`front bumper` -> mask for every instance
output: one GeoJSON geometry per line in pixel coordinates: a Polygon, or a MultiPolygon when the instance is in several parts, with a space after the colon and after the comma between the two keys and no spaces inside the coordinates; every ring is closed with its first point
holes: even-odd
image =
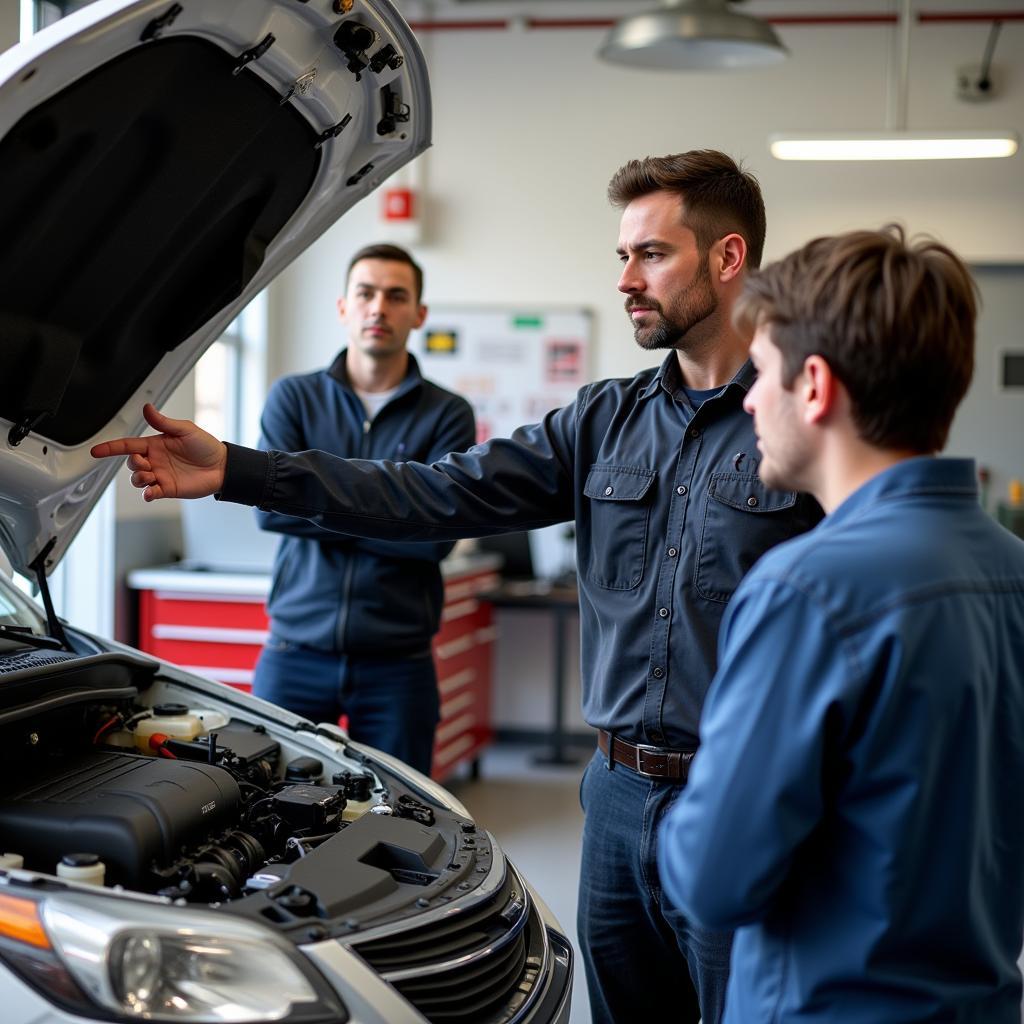
{"type": "Polygon", "coordinates": [[[477,1024],[567,1024],[570,1010],[573,957],[571,945],[547,907],[494,845],[497,856],[488,877],[479,889],[419,919],[414,927],[395,925],[338,940],[329,940],[302,947],[304,951],[344,1000],[354,1024],[437,1024],[470,1020],[477,1024]]]}

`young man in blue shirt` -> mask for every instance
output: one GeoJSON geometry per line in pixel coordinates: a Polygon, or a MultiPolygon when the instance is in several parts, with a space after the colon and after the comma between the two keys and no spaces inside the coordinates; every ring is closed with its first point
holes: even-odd
{"type": "MultiPolygon", "coordinates": [[[[426,775],[430,773],[439,696],[430,640],[439,627],[444,594],[439,562],[452,549],[452,542],[401,543],[330,533],[301,518],[270,510],[257,510],[259,527],[280,534],[268,607],[272,630],[254,672],[253,693],[314,721],[335,721],[344,713],[351,738],[397,756],[426,775]]],[[[422,300],[423,272],[407,251],[391,244],[376,244],[361,249],[351,260],[337,311],[348,335],[348,345],[326,369],[279,379],[270,390],[261,421],[260,449],[292,451],[320,449],[342,457],[432,462],[453,451],[463,451],[475,443],[474,415],[468,401],[423,378],[407,344],[411,331],[422,325],[428,310],[422,300]]]]}
{"type": "Polygon", "coordinates": [[[622,211],[617,249],[621,270],[618,285],[637,345],[646,350],[669,350],[661,364],[630,379],[599,381],[582,388],[574,402],[536,424],[431,465],[344,462],[320,452],[264,453],[223,445],[185,421],[169,421],[147,406],[147,418],[164,436],[99,444],[96,456],[133,453],[128,464],[146,499],[210,495],[298,515],[329,530],[390,539],[446,539],[519,530],[575,520],[579,569],[583,711],[600,739],[580,792],[585,811],[578,926],[594,1022],[660,1020],[669,1008],[677,1024],[715,1024],[720,1018],[729,963],[730,932],[704,929],[664,902],[656,870],[657,824],[682,787],[696,743],[701,706],[714,670],[716,635],[725,606],[743,575],[765,550],[816,523],[821,511],[811,499],[762,485],[753,470],[756,437],[742,403],[754,379],[746,338],[733,327],[731,313],[749,266],[758,266],[765,236],[765,210],[757,181],[724,153],[693,151],[629,162],[612,177],[608,197],[622,211]]]}
{"type": "Polygon", "coordinates": [[[1020,1024],[1022,985],[1017,963],[1024,927],[1024,543],[993,522],[979,506],[974,461],[936,458],[972,375],[976,303],[972,280],[959,258],[937,243],[906,244],[899,228],[819,239],[749,280],[737,307],[743,324],[755,332],[751,353],[760,376],[745,400],[759,437],[760,476],[768,487],[803,489],[817,496],[828,516],[815,530],[768,553],[744,580],[730,605],[721,634],[719,667],[705,706],[690,783],[661,829],[660,866],[666,893],[684,912],[711,928],[737,928],[725,1009],[730,1024],[880,1024],[1020,1024]]]}

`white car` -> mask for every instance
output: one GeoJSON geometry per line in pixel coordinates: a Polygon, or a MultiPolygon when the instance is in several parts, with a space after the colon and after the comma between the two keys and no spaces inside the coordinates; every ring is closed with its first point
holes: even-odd
{"type": "Polygon", "coordinates": [[[45,582],[118,466],[90,459],[89,447],[100,439],[140,432],[143,402],[162,403],[203,351],[256,292],[354,203],[430,143],[430,98],[423,57],[409,29],[388,0],[100,0],[0,56],[0,327],[6,369],[0,384],[0,541],[12,566],[40,586],[46,612],[0,575],[0,1018],[6,1024],[85,1021],[288,1022],[544,1024],[569,1020],[572,948],[546,907],[452,794],[399,762],[353,743],[336,726],[315,723],[57,620],[45,582]]]}

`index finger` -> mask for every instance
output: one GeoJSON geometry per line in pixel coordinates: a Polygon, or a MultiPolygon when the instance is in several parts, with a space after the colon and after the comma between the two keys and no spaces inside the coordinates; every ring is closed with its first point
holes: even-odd
{"type": "Polygon", "coordinates": [[[142,437],[127,437],[98,443],[90,449],[90,454],[95,458],[102,458],[135,454],[147,455],[149,439],[142,437]]]}

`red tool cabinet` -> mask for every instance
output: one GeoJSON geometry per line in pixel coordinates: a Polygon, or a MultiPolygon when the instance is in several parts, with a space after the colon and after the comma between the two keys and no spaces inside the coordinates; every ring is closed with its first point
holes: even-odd
{"type": "MultiPolygon", "coordinates": [[[[264,602],[270,586],[269,574],[200,571],[184,563],[159,569],[136,570],[129,574],[128,584],[139,593],[139,649],[185,668],[248,691],[255,663],[269,630],[264,602]]],[[[441,720],[437,728],[432,773],[436,780],[449,778],[461,764],[474,764],[492,737],[491,714],[492,656],[496,633],[491,605],[477,596],[497,586],[496,560],[488,556],[471,556],[443,562],[445,597],[441,628],[433,643],[441,701],[441,720]]]]}

